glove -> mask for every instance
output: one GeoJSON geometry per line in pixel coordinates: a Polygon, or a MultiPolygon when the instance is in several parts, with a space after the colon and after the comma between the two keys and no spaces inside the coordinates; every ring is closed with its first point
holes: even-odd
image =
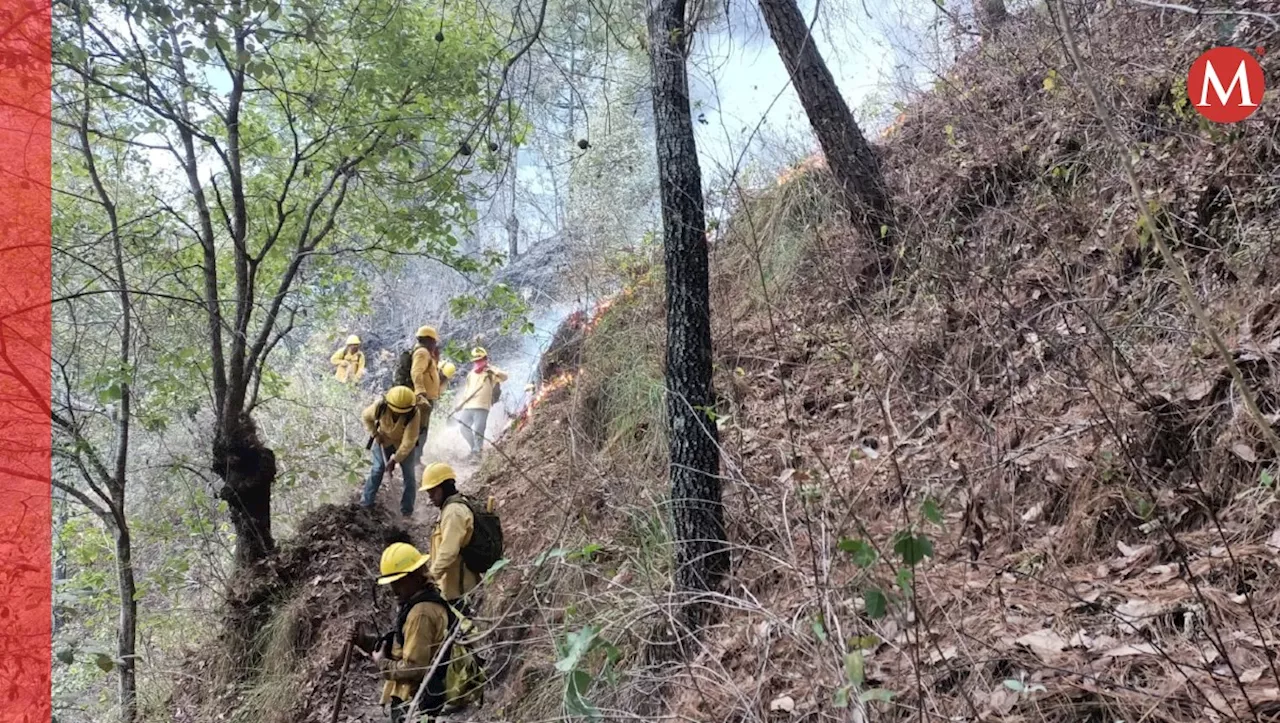
{"type": "Polygon", "coordinates": [[[356,648],[366,655],[369,655],[379,647],[380,638],[375,631],[370,631],[366,623],[360,623],[353,626],[349,638],[349,642],[356,648]]]}
{"type": "Polygon", "coordinates": [[[394,637],[392,633],[387,633],[377,640],[371,657],[372,661],[381,669],[384,661],[388,661],[392,660],[393,640],[394,637]]]}

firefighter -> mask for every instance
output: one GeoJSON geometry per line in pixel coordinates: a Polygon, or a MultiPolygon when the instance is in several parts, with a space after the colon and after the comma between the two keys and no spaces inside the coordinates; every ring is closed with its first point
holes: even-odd
{"type": "Polygon", "coordinates": [[[413,390],[403,386],[396,386],[387,391],[384,398],[367,407],[362,414],[363,421],[371,436],[368,446],[372,455],[372,466],[363,491],[362,505],[367,508],[372,507],[383,477],[387,473],[394,474],[396,465],[400,465],[404,486],[401,501],[401,513],[407,517],[412,516],[417,488],[414,477],[421,447],[418,443],[421,409],[416,405],[413,390]]]}
{"type": "Polygon", "coordinates": [[[380,705],[390,705],[391,723],[403,723],[414,698],[425,681],[426,688],[419,703],[419,710],[430,716],[439,713],[445,702],[447,661],[440,661],[428,681],[427,673],[435,662],[440,646],[447,640],[449,628],[449,614],[445,601],[424,568],[430,559],[408,543],[399,542],[388,546],[382,554],[378,585],[390,585],[399,605],[395,629],[382,639],[371,656],[384,680],[380,705]]]}
{"type": "Polygon", "coordinates": [[[479,458],[483,447],[489,414],[494,401],[495,391],[501,383],[508,379],[507,373],[489,363],[488,353],[483,347],[477,347],[470,352],[474,367],[468,374],[459,405],[455,412],[460,424],[460,430],[470,449],[468,460],[479,458]]]}
{"type": "Polygon", "coordinates": [[[426,491],[433,505],[440,509],[440,516],[431,534],[430,541],[431,562],[429,573],[440,589],[444,598],[470,616],[470,608],[463,603],[462,598],[479,584],[480,577],[463,563],[461,552],[471,541],[474,530],[474,515],[468,504],[446,504],[459,494],[456,485],[456,474],[450,465],[440,462],[429,465],[424,471],[420,490],[426,491]]]}
{"type": "Polygon", "coordinates": [[[365,375],[365,355],[361,349],[361,339],[355,335],[351,335],[346,340],[345,346],[334,352],[331,358],[331,362],[335,367],[335,377],[340,383],[357,382],[365,375]]]}

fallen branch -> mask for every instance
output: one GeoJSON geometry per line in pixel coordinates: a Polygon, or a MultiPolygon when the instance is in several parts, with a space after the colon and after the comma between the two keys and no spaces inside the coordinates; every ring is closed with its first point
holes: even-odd
{"type": "Polygon", "coordinates": [[[1261,19],[1268,23],[1279,32],[1280,30],[1280,22],[1275,15],[1256,11],[1213,8],[1200,8],[1152,0],[1130,0],[1139,5],[1165,10],[1177,11],[1202,16],[1236,16],[1253,17],[1261,19]]]}
{"type": "Polygon", "coordinates": [[[350,665],[354,645],[352,640],[348,639],[344,652],[344,659],[341,671],[332,714],[331,719],[331,723],[337,723],[342,707],[346,684],[347,673],[350,665]]]}

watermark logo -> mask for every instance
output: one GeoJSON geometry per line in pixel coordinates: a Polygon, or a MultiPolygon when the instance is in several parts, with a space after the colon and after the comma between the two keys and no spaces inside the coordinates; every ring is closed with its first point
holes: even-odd
{"type": "MultiPolygon", "coordinates": [[[[1235,123],[1245,120],[1256,111],[1265,91],[1264,73],[1261,66],[1256,59],[1245,50],[1234,47],[1218,47],[1206,51],[1193,62],[1187,75],[1187,90],[1188,98],[1195,110],[1210,121],[1217,123],[1235,123]]],[[[1262,54],[1262,48],[1257,48],[1258,55],[1262,54]]]]}

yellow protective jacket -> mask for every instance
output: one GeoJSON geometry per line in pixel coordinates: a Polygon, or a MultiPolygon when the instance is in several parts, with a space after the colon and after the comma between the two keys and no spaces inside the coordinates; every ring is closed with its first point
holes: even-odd
{"type": "Polygon", "coordinates": [[[403,415],[397,422],[394,414],[389,407],[384,409],[380,419],[377,418],[377,411],[382,402],[376,402],[363,410],[362,419],[369,433],[375,437],[375,443],[385,447],[397,447],[394,456],[397,463],[402,463],[413,450],[417,442],[421,425],[421,411],[417,408],[410,414],[403,415]]]}
{"type": "Polygon", "coordinates": [[[462,409],[490,409],[492,405],[492,395],[495,384],[507,381],[509,375],[495,366],[490,365],[482,372],[472,371],[467,375],[466,384],[461,397],[462,401],[462,409]]]}
{"type": "MultiPolygon", "coordinates": [[[[380,671],[385,681],[380,704],[385,705],[394,697],[406,702],[412,700],[436,656],[439,647],[447,637],[448,620],[445,608],[441,604],[430,602],[420,602],[410,610],[403,628],[404,644],[393,644],[391,659],[384,659],[380,664],[380,671]]],[[[440,665],[446,665],[449,661],[443,660],[440,665]]]]}
{"type": "Polygon", "coordinates": [[[454,601],[474,588],[479,582],[479,576],[465,567],[459,551],[471,541],[474,522],[472,511],[458,496],[448,498],[440,512],[440,517],[431,535],[429,572],[441,591],[442,597],[448,601],[454,601]]]}
{"type": "Polygon", "coordinates": [[[336,351],[331,357],[331,363],[336,367],[335,376],[339,382],[357,381],[363,377],[365,370],[365,356],[362,351],[358,351],[353,354],[348,354],[345,346],[336,351]]]}
{"type": "Polygon", "coordinates": [[[439,397],[441,384],[438,362],[426,348],[421,346],[416,346],[413,352],[410,375],[412,380],[415,394],[420,395],[433,402],[439,397]]]}

